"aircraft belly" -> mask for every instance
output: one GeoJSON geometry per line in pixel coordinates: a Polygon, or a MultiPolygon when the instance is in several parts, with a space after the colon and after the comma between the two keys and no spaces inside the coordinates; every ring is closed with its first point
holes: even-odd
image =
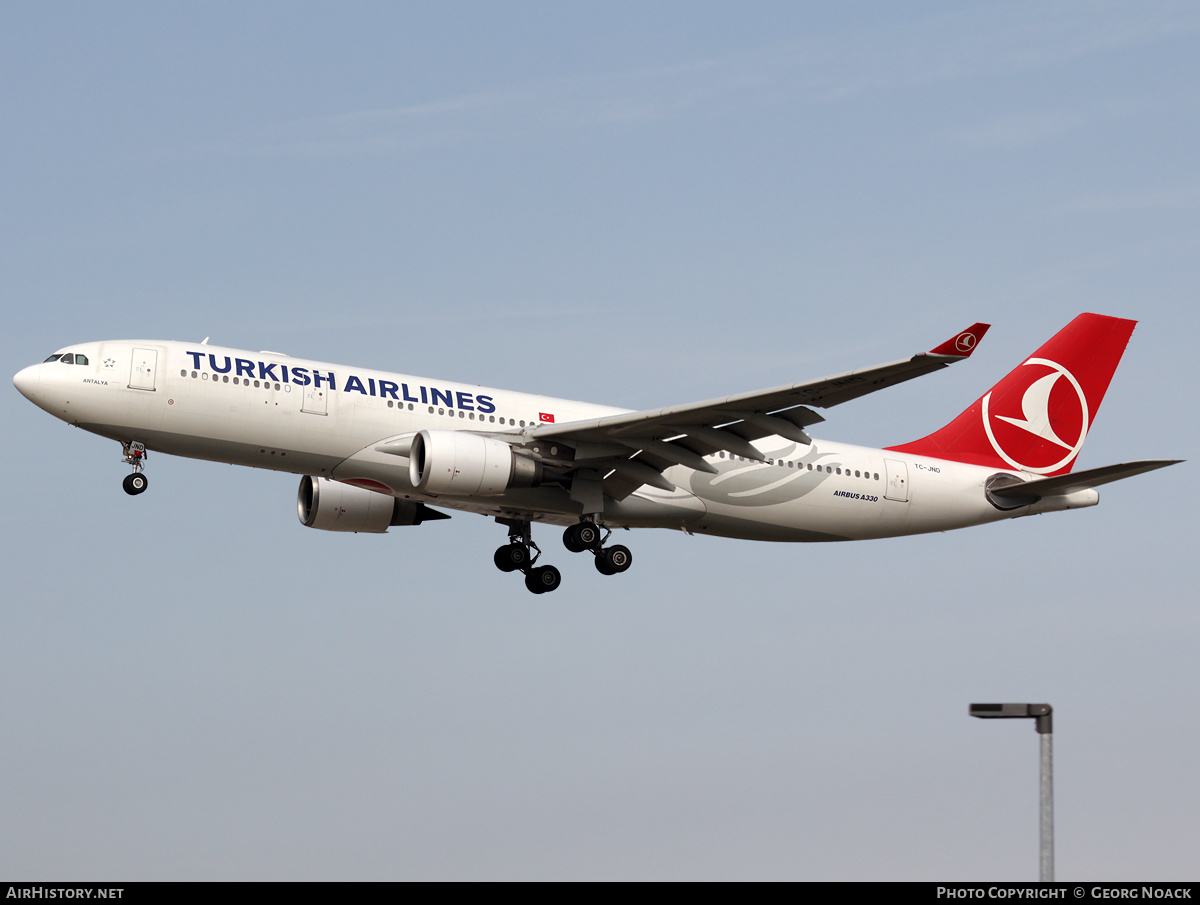
{"type": "MultiPolygon", "coordinates": [[[[457,497],[445,495],[414,494],[410,497],[434,505],[508,518],[519,518],[564,525],[574,524],[584,513],[582,504],[571,499],[566,487],[551,485],[534,488],[515,488],[494,496],[457,497]]],[[[694,524],[705,515],[703,504],[689,494],[650,496],[644,488],[621,501],[605,500],[604,521],[611,527],[650,527],[681,528],[694,524]]]]}
{"type": "Polygon", "coordinates": [[[695,494],[704,499],[709,512],[696,529],[700,533],[762,540],[817,541],[883,538],[959,528],[1009,517],[987,503],[982,487],[992,470],[941,461],[904,457],[907,474],[902,487],[890,488],[884,461],[880,450],[825,443],[808,448],[796,447],[775,453],[783,462],[756,463],[743,460],[718,462],[718,475],[689,472],[685,479],[695,494]]]}
{"type": "Polygon", "coordinates": [[[678,490],[670,495],[654,488],[644,486],[620,502],[606,501],[605,518],[610,524],[632,527],[660,527],[685,528],[695,524],[704,518],[708,511],[703,501],[691,494],[678,490]]]}
{"type": "Polygon", "coordinates": [[[163,430],[151,430],[141,427],[132,430],[126,425],[94,424],[80,424],[81,429],[121,442],[134,437],[144,443],[151,453],[159,452],[183,457],[276,470],[297,474],[330,475],[342,457],[278,445],[175,433],[163,430]]]}

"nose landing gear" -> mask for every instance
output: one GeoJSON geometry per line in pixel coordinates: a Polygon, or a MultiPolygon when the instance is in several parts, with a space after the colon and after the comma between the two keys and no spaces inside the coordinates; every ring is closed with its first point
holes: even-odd
{"type": "Polygon", "coordinates": [[[561,575],[558,569],[552,566],[537,567],[535,564],[542,552],[532,540],[530,522],[518,520],[496,519],[509,527],[509,543],[497,549],[494,555],[494,562],[498,569],[505,572],[520,571],[525,574],[525,584],[528,590],[536,594],[547,593],[555,590],[561,585],[561,575]]]}
{"type": "Polygon", "coordinates": [[[147,453],[143,443],[136,441],[123,442],[123,462],[132,466],[133,472],[124,479],[123,488],[127,494],[136,495],[143,493],[148,488],[148,477],[143,473],[144,463],[147,453]]]}

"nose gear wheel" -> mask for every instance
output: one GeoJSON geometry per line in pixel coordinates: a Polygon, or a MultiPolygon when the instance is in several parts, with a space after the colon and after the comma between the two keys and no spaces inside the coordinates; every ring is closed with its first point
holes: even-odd
{"type": "Polygon", "coordinates": [[[143,472],[144,462],[147,454],[144,443],[136,441],[123,442],[123,462],[132,466],[133,472],[123,480],[123,490],[130,495],[137,495],[142,493],[148,488],[148,480],[143,472]]]}
{"type": "Polygon", "coordinates": [[[125,477],[123,481],[123,488],[128,495],[137,495],[144,492],[148,486],[148,479],[142,472],[136,472],[125,477]]]}

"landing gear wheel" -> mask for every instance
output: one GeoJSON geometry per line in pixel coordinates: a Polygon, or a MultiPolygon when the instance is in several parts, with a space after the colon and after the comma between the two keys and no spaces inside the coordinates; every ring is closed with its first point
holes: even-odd
{"type": "Polygon", "coordinates": [[[582,522],[568,527],[564,532],[563,537],[564,546],[571,552],[576,553],[595,549],[602,542],[601,530],[598,525],[588,522],[582,522]]]}
{"type": "Polygon", "coordinates": [[[602,535],[600,527],[596,524],[584,522],[577,525],[577,536],[584,549],[597,549],[602,542],[602,535]]]}
{"type": "Polygon", "coordinates": [[[525,582],[527,589],[536,594],[547,593],[555,590],[561,585],[561,576],[559,570],[552,566],[545,566],[531,569],[526,573],[525,582]]]}
{"type": "Polygon", "coordinates": [[[606,575],[612,575],[621,573],[627,570],[632,562],[632,556],[630,550],[622,545],[614,545],[597,552],[595,562],[597,570],[606,575]]]}
{"type": "Polygon", "coordinates": [[[130,495],[137,495],[145,491],[148,486],[148,480],[144,474],[139,472],[128,475],[123,481],[123,488],[126,493],[130,495]]]}
{"type": "Polygon", "coordinates": [[[563,543],[567,550],[573,553],[583,552],[586,548],[580,541],[578,535],[579,525],[572,525],[564,530],[563,537],[563,543]]]}
{"type": "Polygon", "coordinates": [[[496,550],[494,556],[494,562],[497,568],[504,572],[510,572],[522,569],[528,564],[530,558],[528,548],[518,543],[513,543],[501,547],[496,550]]]}

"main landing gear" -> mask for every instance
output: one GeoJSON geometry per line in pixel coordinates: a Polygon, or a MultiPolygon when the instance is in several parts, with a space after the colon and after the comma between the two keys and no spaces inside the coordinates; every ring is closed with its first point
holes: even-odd
{"type": "Polygon", "coordinates": [[[143,493],[148,488],[148,479],[143,471],[146,452],[144,444],[136,441],[123,442],[124,462],[132,466],[134,472],[123,479],[123,488],[127,494],[136,495],[143,493]]]}
{"type": "Polygon", "coordinates": [[[570,551],[576,553],[591,551],[595,556],[595,565],[598,571],[605,575],[619,574],[627,570],[633,561],[630,550],[623,545],[603,546],[611,535],[610,530],[597,523],[589,521],[582,521],[565,529],[563,536],[564,546],[570,551]]]}
{"type": "MultiPolygon", "coordinates": [[[[524,573],[526,587],[536,595],[555,590],[561,585],[561,573],[553,566],[535,566],[542,553],[531,537],[530,521],[498,518],[497,521],[509,527],[509,543],[495,550],[494,561],[497,568],[505,572],[520,571],[524,573]]],[[[596,569],[606,576],[625,572],[632,564],[632,553],[623,545],[604,546],[612,531],[593,521],[582,521],[565,529],[563,536],[564,545],[572,552],[593,552],[596,569]]]]}
{"type": "Polygon", "coordinates": [[[535,565],[541,554],[540,550],[532,540],[530,522],[515,520],[502,520],[509,528],[509,544],[498,548],[494,555],[494,564],[503,572],[522,571],[525,575],[525,584],[528,590],[536,594],[547,593],[555,590],[561,585],[561,575],[558,569],[550,565],[539,567],[535,565]]]}

